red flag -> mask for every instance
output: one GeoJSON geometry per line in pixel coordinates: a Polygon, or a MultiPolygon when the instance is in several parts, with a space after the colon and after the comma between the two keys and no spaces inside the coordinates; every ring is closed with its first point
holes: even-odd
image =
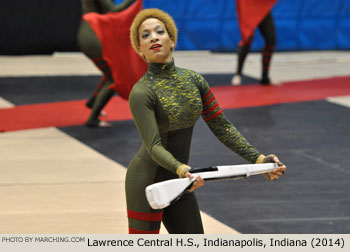
{"type": "Polygon", "coordinates": [[[126,9],[120,12],[110,12],[106,14],[90,13],[84,14],[83,19],[87,21],[98,37],[102,45],[102,58],[107,61],[111,69],[114,81],[113,88],[122,98],[127,99],[133,86],[147,70],[147,65],[142,58],[138,56],[132,47],[130,40],[130,27],[136,14],[142,10],[142,0],[135,0],[137,1],[126,9]]]}
{"type": "Polygon", "coordinates": [[[236,0],[237,10],[239,23],[242,39],[240,43],[244,43],[254,32],[254,31],[259,24],[273,7],[278,0],[236,0]]]}

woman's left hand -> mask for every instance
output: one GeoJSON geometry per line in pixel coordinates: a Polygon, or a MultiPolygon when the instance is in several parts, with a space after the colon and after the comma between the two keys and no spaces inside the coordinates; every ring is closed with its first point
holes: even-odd
{"type": "MultiPolygon", "coordinates": [[[[198,189],[204,185],[204,181],[200,176],[196,176],[195,180],[192,186],[189,191],[189,192],[193,192],[194,190],[198,189]]],[[[194,177],[190,172],[186,172],[185,175],[185,177],[187,177],[191,179],[194,177]]]]}
{"type": "Polygon", "coordinates": [[[267,179],[271,181],[275,180],[281,177],[284,173],[286,169],[286,167],[283,163],[279,161],[278,157],[272,154],[267,156],[266,156],[262,162],[263,163],[271,163],[273,162],[278,164],[278,167],[269,173],[264,173],[263,176],[267,179]]]}

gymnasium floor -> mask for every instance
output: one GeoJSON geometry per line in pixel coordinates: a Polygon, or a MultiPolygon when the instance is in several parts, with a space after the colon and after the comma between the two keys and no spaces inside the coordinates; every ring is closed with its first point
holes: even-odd
{"type": "MultiPolygon", "coordinates": [[[[256,84],[260,73],[260,54],[254,53],[250,54],[246,63],[243,86],[233,87],[230,82],[236,63],[236,54],[217,54],[204,51],[200,52],[176,52],[174,57],[177,65],[195,70],[204,75],[212,87],[216,96],[226,115],[252,144],[266,154],[276,153],[289,169],[279,181],[269,182],[261,176],[254,176],[246,180],[217,182],[207,182],[205,186],[196,192],[202,212],[206,233],[350,233],[350,51],[278,53],[274,56],[271,75],[276,85],[265,87],[256,84]]],[[[97,69],[80,53],[60,53],[53,56],[0,57],[0,155],[0,233],[127,233],[127,223],[124,190],[125,167],[140,146],[140,139],[131,118],[127,103],[115,96],[106,108],[112,128],[89,129],[83,125],[89,113],[84,104],[100,78],[97,69]]],[[[244,163],[246,162],[222,145],[211,133],[203,121],[199,120],[194,132],[190,163],[192,167],[244,163]]]]}

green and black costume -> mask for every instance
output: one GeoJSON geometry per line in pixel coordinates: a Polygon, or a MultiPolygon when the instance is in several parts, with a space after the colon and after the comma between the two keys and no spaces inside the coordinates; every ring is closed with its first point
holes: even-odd
{"type": "Polygon", "coordinates": [[[145,187],[154,183],[178,177],[176,173],[177,169],[180,165],[188,163],[193,126],[201,115],[217,138],[235,152],[250,162],[254,164],[261,153],[251,145],[247,141],[224,115],[208,84],[202,76],[193,71],[175,67],[174,61],[165,64],[152,63],[148,64],[148,72],[135,84],[129,98],[131,111],[138,130],[143,140],[143,144],[129,165],[126,177],[126,195],[128,212],[129,228],[129,233],[159,233],[160,224],[162,220],[169,233],[203,233],[203,229],[197,201],[193,193],[188,192],[179,200],[163,210],[155,210],[150,207],[145,196],[145,187]]]}

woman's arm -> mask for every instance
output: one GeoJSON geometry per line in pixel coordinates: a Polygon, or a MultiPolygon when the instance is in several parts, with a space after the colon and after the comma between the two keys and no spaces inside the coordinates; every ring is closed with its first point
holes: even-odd
{"type": "Polygon", "coordinates": [[[271,180],[275,180],[284,174],[286,167],[284,164],[279,161],[278,157],[272,154],[265,157],[243,137],[243,136],[225,116],[217,101],[208,84],[202,76],[197,75],[198,83],[202,99],[203,105],[203,109],[202,116],[211,130],[221,142],[222,142],[228,147],[251,163],[272,163],[274,162],[278,164],[278,168],[269,173],[263,174],[265,178],[271,180]]]}
{"type": "Polygon", "coordinates": [[[244,137],[228,119],[227,119],[219,105],[213,93],[205,79],[201,75],[197,74],[196,76],[199,89],[201,94],[203,105],[202,117],[216,137],[224,144],[233,151],[235,152],[251,163],[257,162],[258,158],[263,157],[260,152],[247,141],[244,137]]]}
{"type": "Polygon", "coordinates": [[[136,1],[134,0],[125,0],[121,3],[117,4],[114,4],[113,0],[97,0],[102,7],[105,12],[119,12],[127,8],[132,4],[136,1]]]}
{"type": "Polygon", "coordinates": [[[157,99],[154,93],[149,89],[145,87],[135,86],[131,92],[129,99],[129,104],[133,117],[134,121],[139,132],[142,138],[143,144],[147,150],[153,160],[163,167],[177,174],[182,178],[186,172],[191,168],[179,162],[170,152],[166,150],[162,144],[157,123],[154,109],[157,99]]]}

